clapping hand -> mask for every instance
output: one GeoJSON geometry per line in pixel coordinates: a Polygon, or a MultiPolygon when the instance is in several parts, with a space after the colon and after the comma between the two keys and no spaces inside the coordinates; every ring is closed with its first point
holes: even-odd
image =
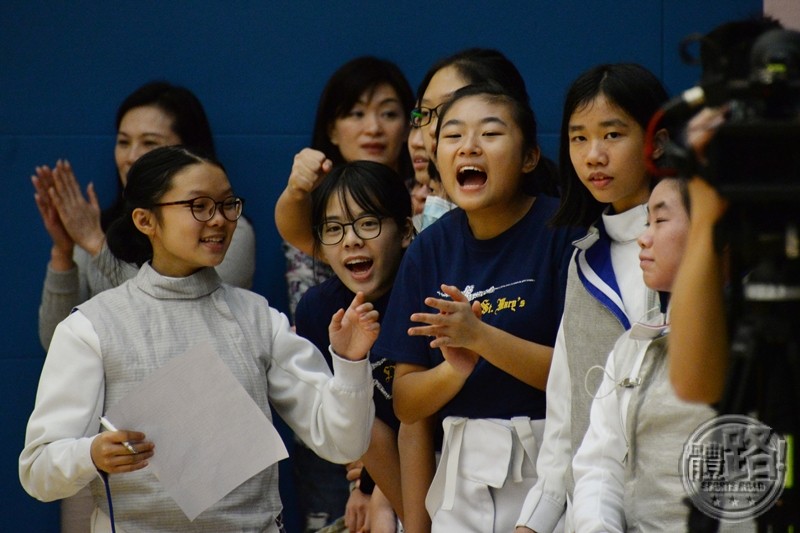
{"type": "Polygon", "coordinates": [[[71,256],[72,246],[76,244],[84,249],[91,255],[97,255],[102,247],[104,236],[100,221],[101,210],[93,184],[89,184],[84,198],[69,161],[58,160],[53,170],[46,166],[36,167],[32,180],[35,190],[35,199],[46,228],[58,250],[71,256]]]}
{"type": "Polygon", "coordinates": [[[35,167],[35,174],[30,177],[35,190],[34,199],[43,221],[46,230],[53,241],[54,249],[70,262],[74,245],[74,241],[67,231],[62,222],[57,209],[52,200],[50,190],[54,189],[53,172],[47,165],[35,167]]]}
{"type": "Polygon", "coordinates": [[[475,301],[471,304],[456,286],[442,285],[440,289],[452,299],[426,298],[425,304],[438,310],[440,313],[415,313],[411,315],[411,320],[415,322],[421,322],[429,325],[413,327],[408,330],[409,335],[435,337],[430,343],[430,348],[440,348],[445,360],[462,375],[470,375],[481,356],[469,348],[476,340],[482,322],[481,318],[482,314],[479,302],[475,301]]]}
{"type": "Polygon", "coordinates": [[[50,189],[51,200],[57,209],[63,225],[76,244],[80,246],[92,255],[96,255],[102,247],[104,236],[100,222],[100,206],[92,182],[87,186],[86,197],[82,194],[80,186],[68,161],[59,160],[52,174],[54,187],[50,189]]]}

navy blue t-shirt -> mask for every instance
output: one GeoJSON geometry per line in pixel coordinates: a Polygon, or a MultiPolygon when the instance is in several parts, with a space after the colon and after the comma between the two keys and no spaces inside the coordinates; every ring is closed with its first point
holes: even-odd
{"type": "MultiPolygon", "coordinates": [[[[328,348],[330,344],[328,330],[331,317],[340,309],[347,309],[355,296],[336,276],[318,285],[309,288],[298,304],[295,315],[296,330],[297,334],[311,341],[324,355],[329,367],[333,366],[328,348]]],[[[370,359],[372,368],[374,387],[373,396],[377,417],[397,432],[400,423],[392,410],[391,388],[395,365],[393,361],[377,357],[371,352],[370,359]]],[[[380,314],[379,320],[382,324],[391,291],[371,303],[380,314]]]]}
{"type": "MultiPolygon", "coordinates": [[[[423,304],[426,297],[447,298],[440,290],[441,284],[455,285],[471,301],[479,301],[483,312],[483,321],[518,337],[544,345],[553,346],[563,310],[567,272],[573,248],[572,241],[580,236],[580,230],[550,227],[548,223],[558,206],[558,199],[539,195],[529,212],[516,224],[494,239],[478,240],[473,237],[464,210],[458,209],[450,212],[420,234],[405,253],[395,281],[380,336],[371,353],[396,361],[432,368],[444,361],[441,350],[429,348],[430,338],[406,335],[409,327],[423,325],[409,321],[413,312],[436,312],[423,304]]],[[[545,417],[545,394],[492,365],[481,358],[461,390],[439,413],[440,417],[454,416],[509,419],[518,415],[540,420],[545,417]]]]}

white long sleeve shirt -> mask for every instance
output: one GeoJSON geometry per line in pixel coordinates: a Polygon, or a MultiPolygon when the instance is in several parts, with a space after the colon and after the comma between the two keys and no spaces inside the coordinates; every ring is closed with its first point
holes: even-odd
{"type": "MultiPolygon", "coordinates": [[[[268,306],[265,299],[250,292],[220,284],[218,275],[211,268],[184,279],[162,278],[145,264],[135,278],[90,300],[57,327],[41,376],[35,406],[28,424],[24,448],[18,461],[21,484],[31,495],[44,502],[67,497],[99,478],[90,455],[90,444],[99,431],[98,417],[125,389],[136,385],[139,374],[161,366],[162,360],[179,355],[195,342],[208,341],[269,418],[271,405],[311,449],[332,461],[347,462],[362,456],[368,446],[373,415],[371,366],[367,360],[352,362],[335,357],[333,378],[323,357],[311,343],[291,332],[287,317],[268,306]],[[94,324],[89,315],[98,317],[94,324]]],[[[276,472],[275,464],[244,483],[190,524],[186,519],[146,470],[116,476],[115,511],[120,522],[127,515],[134,529],[199,531],[274,527],[274,518],[280,511],[276,472]],[[159,514],[135,498],[144,498],[148,504],[158,502],[159,514]],[[157,516],[169,516],[166,527],[157,516]],[[253,507],[256,495],[263,503],[253,507]],[[149,487],[144,493],[134,487],[149,487]],[[131,497],[125,486],[130,483],[131,497]]]]}
{"type": "MultiPolygon", "coordinates": [[[[587,395],[584,385],[585,376],[573,376],[570,368],[571,346],[575,349],[576,338],[567,339],[564,328],[577,322],[569,299],[571,294],[578,293],[581,298],[590,299],[589,293],[582,288],[576,274],[576,253],[570,271],[564,315],[557,334],[546,391],[547,406],[544,436],[537,463],[538,482],[529,493],[521,510],[517,525],[528,527],[539,533],[552,533],[568,506],[567,476],[574,454],[573,441],[582,435],[573,436],[573,420],[577,417],[588,417],[588,413],[573,413],[573,390],[587,395]]],[[[603,224],[610,242],[610,258],[625,313],[630,320],[640,319],[655,301],[655,294],[644,285],[638,262],[639,247],[636,240],[644,229],[647,217],[646,206],[641,205],[622,213],[602,216],[603,224]]],[[[595,358],[597,365],[603,365],[615,339],[624,329],[616,322],[617,329],[604,346],[597,339],[597,331],[584,330],[579,341],[592,347],[592,354],[584,353],[579,356],[595,358]]],[[[579,317],[588,322],[602,323],[601,317],[579,317]]],[[[597,230],[589,231],[588,239],[597,230]]]]}
{"type": "Polygon", "coordinates": [[[590,426],[573,462],[575,485],[572,508],[575,530],[583,533],[641,531],[685,531],[690,508],[682,502],[686,497],[679,466],[686,441],[697,428],[715,415],[715,411],[707,405],[687,403],[676,397],[669,381],[668,371],[666,326],[652,327],[636,324],[621,337],[607,361],[603,382],[592,405],[590,426]]]}

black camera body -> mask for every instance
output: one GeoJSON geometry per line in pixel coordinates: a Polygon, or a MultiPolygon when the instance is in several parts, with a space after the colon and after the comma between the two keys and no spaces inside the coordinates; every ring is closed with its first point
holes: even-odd
{"type": "Polygon", "coordinates": [[[705,67],[703,78],[707,104],[712,106],[725,105],[729,108],[726,123],[720,127],[707,149],[708,166],[706,176],[731,203],[758,203],[773,207],[777,204],[793,204],[800,209],[800,32],[782,29],[771,29],[756,38],[747,55],[735,47],[728,53],[724,51],[717,52],[705,67]]]}
{"type": "MultiPolygon", "coordinates": [[[[800,32],[783,29],[772,19],[729,23],[700,38],[703,73],[700,84],[703,105],[726,109],[726,122],[716,131],[705,151],[706,166],[699,170],[688,146],[674,151],[679,167],[683,164],[690,174],[699,171],[730,204],[722,221],[717,227],[718,245],[724,245],[729,253],[728,318],[730,337],[730,357],[725,392],[717,407],[721,414],[753,414],[776,431],[786,435],[800,435],[800,257],[800,32]]],[[[759,530],[785,531],[796,526],[800,491],[787,487],[776,506],[758,518],[759,530]]],[[[715,525],[702,520],[696,509],[690,521],[690,531],[718,531],[715,525]]]]}
{"type": "Polygon", "coordinates": [[[800,215],[800,118],[793,120],[773,120],[759,117],[740,121],[732,121],[720,127],[706,150],[708,162],[706,176],[732,204],[762,204],[769,208],[779,204],[794,204],[797,208],[795,214],[800,215]]]}

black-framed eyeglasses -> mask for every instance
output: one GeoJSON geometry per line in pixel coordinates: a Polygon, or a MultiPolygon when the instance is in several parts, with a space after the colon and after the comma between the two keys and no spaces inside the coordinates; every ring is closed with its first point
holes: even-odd
{"type": "Polygon", "coordinates": [[[230,221],[235,221],[239,219],[243,210],[244,199],[236,196],[231,196],[221,201],[216,201],[212,198],[207,196],[200,196],[193,199],[153,204],[153,207],[180,205],[184,205],[188,207],[193,217],[200,222],[206,222],[212,219],[219,207],[224,218],[230,221]]]}
{"type": "Polygon", "coordinates": [[[434,117],[438,117],[440,111],[444,103],[442,103],[435,107],[431,108],[420,106],[412,109],[410,115],[410,126],[416,128],[422,127],[428,125],[434,117]]]}
{"type": "Polygon", "coordinates": [[[382,222],[383,217],[372,215],[365,215],[355,219],[349,223],[344,223],[332,221],[322,223],[315,228],[320,241],[324,245],[334,245],[338,244],[344,239],[347,227],[351,226],[357,237],[363,240],[368,240],[373,239],[379,236],[381,232],[382,222]]]}

